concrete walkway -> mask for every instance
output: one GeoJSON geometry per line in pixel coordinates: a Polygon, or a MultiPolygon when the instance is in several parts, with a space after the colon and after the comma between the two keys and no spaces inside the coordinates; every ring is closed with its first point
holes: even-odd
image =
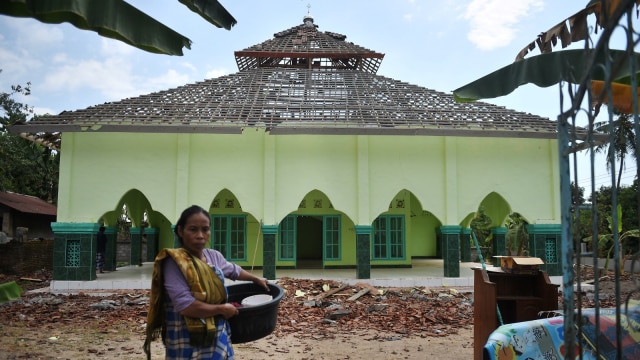
{"type": "MultiPolygon", "coordinates": [[[[412,262],[413,268],[372,268],[370,279],[356,279],[356,269],[276,269],[276,275],[277,279],[286,277],[293,278],[317,280],[321,279],[338,281],[352,285],[361,282],[380,287],[413,287],[417,286],[438,287],[473,288],[473,268],[481,267],[480,263],[469,262],[460,264],[460,278],[443,277],[443,259],[419,259],[412,262]]],[[[137,289],[150,289],[153,269],[153,262],[148,262],[140,266],[132,266],[120,267],[116,271],[97,275],[97,280],[91,281],[51,281],[49,289],[51,293],[75,293],[85,291],[99,291],[137,289]]],[[[562,284],[562,277],[550,277],[552,284],[562,284]]],[[[247,270],[257,275],[262,277],[262,270],[247,270]]],[[[235,283],[228,280],[228,284],[235,283]]]]}

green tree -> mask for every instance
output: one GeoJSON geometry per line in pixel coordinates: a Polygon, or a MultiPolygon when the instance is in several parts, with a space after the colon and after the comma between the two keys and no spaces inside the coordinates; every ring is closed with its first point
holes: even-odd
{"type": "Polygon", "coordinates": [[[584,192],[585,191],[583,187],[579,187],[573,182],[571,182],[572,196],[572,204],[575,206],[580,206],[584,204],[585,203],[584,192]]]}
{"type": "MultiPolygon", "coordinates": [[[[606,223],[608,226],[608,232],[599,233],[597,237],[597,241],[598,257],[605,258],[604,269],[608,269],[609,259],[614,256],[618,256],[620,260],[620,270],[624,270],[624,256],[632,254],[637,250],[640,239],[640,232],[637,228],[626,231],[623,230],[622,221],[619,221],[616,229],[612,220],[612,215],[608,215],[606,223]],[[616,238],[613,235],[617,235],[617,239],[619,246],[617,255],[614,251],[616,238]]],[[[622,219],[622,209],[621,205],[618,205],[616,211],[619,219],[622,219]]],[[[593,235],[583,240],[586,242],[592,242],[594,238],[593,235]]]]}
{"type": "Polygon", "coordinates": [[[609,134],[612,138],[612,143],[601,144],[595,148],[595,152],[604,152],[606,149],[607,161],[607,169],[614,172],[613,165],[614,158],[619,160],[619,165],[616,188],[620,189],[620,183],[623,170],[625,167],[628,156],[632,156],[635,160],[637,157],[636,140],[633,121],[631,115],[627,114],[616,114],[619,116],[610,123],[607,121],[594,123],[594,130],[600,133],[609,134]]]}
{"type": "MultiPolygon", "coordinates": [[[[637,179],[632,186],[621,186],[617,192],[618,204],[622,211],[618,220],[621,225],[621,232],[625,232],[638,227],[638,214],[636,194],[637,190],[637,179]]],[[[595,201],[598,213],[598,217],[605,220],[598,228],[599,232],[607,232],[611,226],[608,222],[614,209],[612,207],[612,186],[601,186],[594,194],[591,201],[595,201]]]]}
{"type": "Polygon", "coordinates": [[[638,179],[635,179],[632,185],[619,188],[618,193],[618,203],[622,206],[623,212],[622,216],[623,227],[624,231],[640,228],[638,221],[639,214],[638,213],[638,179]]]}
{"type": "Polygon", "coordinates": [[[612,205],[612,195],[613,195],[611,186],[601,186],[590,198],[591,203],[595,203],[595,208],[597,212],[597,216],[598,220],[597,223],[598,225],[597,229],[598,233],[605,233],[609,231],[611,224],[610,225],[611,214],[613,210],[612,205]]]}
{"type": "MultiPolygon", "coordinates": [[[[492,238],[491,229],[493,221],[487,214],[483,206],[480,206],[474,217],[470,223],[470,227],[472,230],[478,243],[478,246],[487,248],[489,248],[482,252],[482,256],[483,256],[485,260],[491,257],[491,252],[492,238]]],[[[475,247],[476,243],[471,245],[475,247]]]]}
{"type": "Polygon", "coordinates": [[[591,212],[586,210],[590,209],[584,197],[584,188],[578,186],[572,181],[570,185],[571,189],[573,210],[574,216],[573,215],[574,241],[577,245],[587,232],[592,233],[587,229],[590,225],[590,217],[591,212]]]}
{"type": "Polygon", "coordinates": [[[22,194],[35,196],[47,201],[57,203],[57,197],[59,166],[59,153],[41,145],[9,133],[6,127],[18,121],[27,121],[33,112],[29,106],[19,102],[14,99],[15,94],[30,95],[30,83],[25,86],[12,86],[10,92],[0,92],[0,105],[2,109],[0,116],[0,191],[9,191],[22,194]]]}
{"type": "MultiPolygon", "coordinates": [[[[613,228],[612,187],[608,186],[601,186],[593,195],[589,200],[591,204],[595,204],[596,216],[592,216],[591,210],[591,206],[587,209],[581,209],[579,222],[580,220],[581,232],[577,235],[585,242],[589,244],[590,250],[597,251],[599,257],[608,257],[612,256],[613,242],[613,228]],[[598,241],[592,244],[593,233],[593,225],[595,225],[598,241]]],[[[618,190],[618,209],[616,209],[618,217],[618,223],[616,231],[619,235],[620,250],[623,255],[632,254],[639,250],[639,244],[635,236],[638,226],[637,185],[637,179],[632,186],[621,186],[618,190]]]]}
{"type": "Polygon", "coordinates": [[[518,213],[514,212],[507,217],[505,225],[507,229],[506,236],[506,248],[508,256],[527,256],[529,252],[529,235],[526,229],[527,221],[518,213]]]}

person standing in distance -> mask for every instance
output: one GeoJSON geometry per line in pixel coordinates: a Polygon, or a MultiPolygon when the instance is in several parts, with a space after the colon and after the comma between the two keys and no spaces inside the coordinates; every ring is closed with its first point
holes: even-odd
{"type": "Polygon", "coordinates": [[[105,256],[106,250],[107,238],[105,232],[105,227],[100,225],[99,231],[97,235],[96,261],[96,270],[100,273],[104,273],[105,256]]]}

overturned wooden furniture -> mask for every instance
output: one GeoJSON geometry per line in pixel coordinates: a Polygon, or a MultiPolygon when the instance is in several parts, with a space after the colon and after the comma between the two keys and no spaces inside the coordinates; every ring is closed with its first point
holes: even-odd
{"type": "Polygon", "coordinates": [[[484,269],[474,267],[474,360],[482,360],[483,348],[490,334],[501,325],[499,317],[500,314],[503,324],[519,322],[538,319],[540,311],[552,311],[558,309],[558,285],[552,284],[546,272],[540,271],[530,274],[523,274],[509,273],[498,267],[488,267],[484,269]]]}

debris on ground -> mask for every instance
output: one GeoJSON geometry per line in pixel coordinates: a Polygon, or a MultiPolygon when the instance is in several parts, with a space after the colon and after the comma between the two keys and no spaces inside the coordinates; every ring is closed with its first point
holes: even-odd
{"type": "Polygon", "coordinates": [[[275,333],[284,335],[294,333],[301,337],[326,338],[333,338],[343,332],[347,333],[362,329],[377,330],[381,332],[392,332],[406,336],[445,336],[456,333],[459,328],[473,324],[473,295],[462,291],[452,292],[447,288],[430,289],[426,287],[399,288],[390,288],[374,287],[368,284],[361,283],[350,285],[332,280],[310,280],[287,278],[281,278],[278,284],[284,288],[286,294],[280,304],[278,322],[275,333]]]}
{"type": "MultiPolygon", "coordinates": [[[[430,289],[425,287],[403,288],[379,288],[363,283],[349,285],[331,280],[310,280],[283,278],[277,282],[286,292],[279,306],[278,322],[274,334],[297,334],[304,337],[323,338],[332,338],[343,332],[348,333],[363,329],[397,333],[403,336],[444,336],[457,333],[457,329],[473,323],[473,303],[472,294],[446,288],[430,289]]],[[[92,292],[67,295],[44,292],[26,292],[20,299],[0,305],[0,323],[11,324],[18,322],[30,327],[38,327],[59,322],[80,322],[84,319],[98,320],[102,328],[107,329],[112,325],[121,322],[131,322],[144,327],[148,308],[149,291],[115,290],[106,295],[92,292]]]]}
{"type": "MultiPolygon", "coordinates": [[[[422,337],[455,335],[458,329],[473,325],[473,288],[378,287],[362,282],[351,285],[333,280],[314,280],[283,278],[277,282],[286,292],[280,303],[275,335],[295,334],[301,337],[320,339],[332,338],[364,329],[395,333],[405,337],[416,336],[422,337]]],[[[97,320],[104,331],[114,324],[132,324],[138,327],[145,327],[149,297],[149,290],[114,290],[106,294],[94,291],[70,295],[53,294],[45,290],[51,279],[51,272],[43,270],[34,273],[12,276],[0,274],[0,283],[16,281],[24,291],[21,298],[0,305],[0,323],[7,324],[21,323],[30,327],[39,327],[48,324],[81,322],[85,319],[97,320]]],[[[601,307],[615,307],[614,277],[612,273],[600,276],[599,302],[601,307]]],[[[627,296],[638,296],[638,290],[632,274],[623,274],[618,285],[623,299],[627,296]]],[[[583,290],[579,297],[583,307],[594,307],[595,299],[592,291],[583,290]]],[[[580,275],[585,284],[594,279],[593,270],[583,266],[580,275]]],[[[562,309],[563,294],[559,291],[559,304],[562,309]]]]}

